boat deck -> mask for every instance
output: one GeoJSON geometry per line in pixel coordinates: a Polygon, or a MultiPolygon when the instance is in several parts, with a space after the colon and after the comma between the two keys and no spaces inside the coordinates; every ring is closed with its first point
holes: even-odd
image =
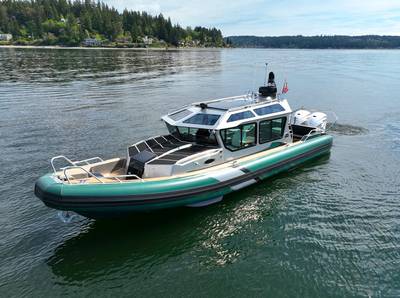
{"type": "Polygon", "coordinates": [[[219,147],[209,145],[205,145],[193,144],[188,142],[184,142],[177,139],[171,135],[165,135],[152,138],[146,140],[131,146],[128,149],[129,156],[133,156],[138,153],[146,150],[154,153],[158,158],[153,161],[150,161],[149,164],[158,164],[162,165],[169,164],[173,164],[182,159],[187,157],[210,149],[214,149],[219,147]]]}
{"type": "Polygon", "coordinates": [[[246,162],[259,159],[266,156],[282,151],[286,149],[303,143],[302,141],[298,141],[288,144],[282,144],[282,145],[272,149],[262,151],[251,155],[245,156],[235,160],[230,161],[211,167],[190,172],[180,174],[173,176],[159,177],[139,179],[127,180],[125,179],[117,180],[113,177],[120,173],[111,173],[102,177],[81,177],[77,178],[71,177],[70,178],[69,184],[90,184],[113,183],[139,183],[145,181],[155,181],[166,180],[175,178],[179,177],[183,177],[195,175],[200,175],[206,173],[210,173],[216,171],[222,170],[230,167],[235,166],[235,163],[239,163],[246,162]]]}

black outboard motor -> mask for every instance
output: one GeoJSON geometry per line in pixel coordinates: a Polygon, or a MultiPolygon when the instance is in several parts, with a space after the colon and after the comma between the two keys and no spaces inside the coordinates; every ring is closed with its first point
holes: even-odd
{"type": "Polygon", "coordinates": [[[268,81],[266,86],[262,86],[259,88],[259,92],[262,97],[267,97],[276,98],[277,90],[276,84],[274,79],[275,79],[274,73],[272,72],[270,72],[268,77],[268,81]]]}

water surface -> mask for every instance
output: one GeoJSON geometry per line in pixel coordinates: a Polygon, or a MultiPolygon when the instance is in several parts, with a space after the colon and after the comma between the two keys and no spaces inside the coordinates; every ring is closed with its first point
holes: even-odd
{"type": "Polygon", "coordinates": [[[340,296],[400,296],[400,117],[399,93],[400,52],[387,50],[266,50],[246,49],[171,51],[8,49],[0,48],[0,179],[0,296],[118,295],[123,296],[299,296],[303,297],[340,296]],[[263,79],[265,61],[274,70],[280,87],[285,78],[289,84],[289,99],[294,109],[301,106],[336,112],[340,123],[331,131],[335,138],[331,155],[226,197],[222,203],[202,209],[181,209],[135,216],[124,220],[99,221],[77,218],[70,224],[61,223],[55,211],[45,207],[32,193],[36,178],[50,171],[49,159],[53,156],[62,154],[79,159],[95,156],[107,158],[124,155],[126,146],[138,140],[165,131],[159,115],[192,101],[241,94],[257,88],[263,79]]]}

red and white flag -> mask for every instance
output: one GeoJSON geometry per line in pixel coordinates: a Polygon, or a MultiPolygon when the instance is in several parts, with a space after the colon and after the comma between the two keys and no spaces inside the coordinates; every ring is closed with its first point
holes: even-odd
{"type": "Polygon", "coordinates": [[[282,92],[280,93],[284,94],[288,92],[289,91],[287,81],[285,80],[282,90],[282,92]]]}

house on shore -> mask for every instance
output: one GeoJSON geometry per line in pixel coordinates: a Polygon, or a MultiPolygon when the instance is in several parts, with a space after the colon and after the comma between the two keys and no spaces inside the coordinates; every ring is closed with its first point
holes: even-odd
{"type": "Polygon", "coordinates": [[[147,46],[147,45],[151,45],[153,42],[153,38],[147,37],[149,36],[144,36],[142,39],[143,43],[147,46]]]}
{"type": "Polygon", "coordinates": [[[13,38],[12,34],[4,34],[0,33],[0,41],[9,41],[13,38]]]}
{"type": "Polygon", "coordinates": [[[102,45],[102,41],[94,38],[86,38],[82,43],[83,46],[93,47],[97,46],[101,46],[102,45]]]}

